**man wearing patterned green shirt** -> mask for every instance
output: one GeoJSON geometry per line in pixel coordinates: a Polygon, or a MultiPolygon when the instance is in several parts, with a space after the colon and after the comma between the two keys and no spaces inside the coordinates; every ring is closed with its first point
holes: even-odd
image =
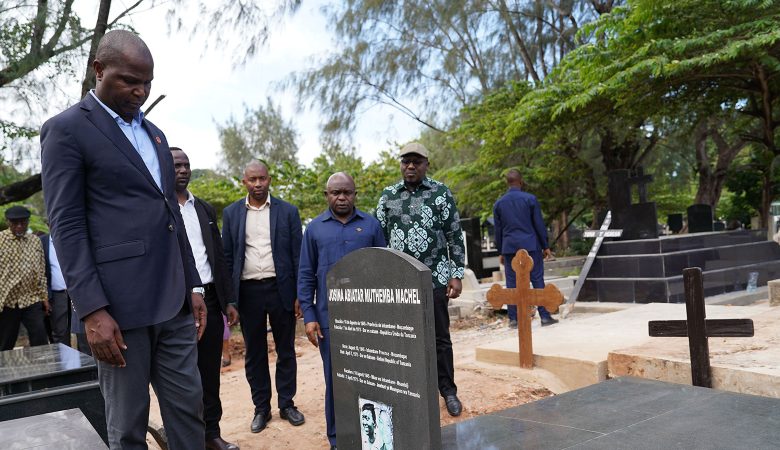
{"type": "Polygon", "coordinates": [[[465,250],[459,216],[453,195],[445,185],[426,176],[428,165],[428,151],[423,145],[414,142],[402,147],[400,166],[403,180],[384,189],[377,206],[376,216],[381,225],[389,247],[409,254],[428,266],[432,272],[438,379],[438,387],[450,415],[457,416],[461,414],[462,406],[457,396],[457,388],[454,382],[454,371],[452,345],[450,337],[448,305],[449,299],[457,298],[461,294],[464,271],[465,250]]]}

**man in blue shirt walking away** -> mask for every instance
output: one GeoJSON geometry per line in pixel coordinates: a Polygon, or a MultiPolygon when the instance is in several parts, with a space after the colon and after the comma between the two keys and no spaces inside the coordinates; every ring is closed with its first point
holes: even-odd
{"type": "MultiPolygon", "coordinates": [[[[494,215],[496,247],[501,252],[500,261],[505,266],[506,288],[516,288],[516,275],[511,264],[513,258],[518,250],[525,249],[533,260],[534,264],[530,277],[533,288],[538,289],[544,288],[544,276],[543,260],[552,254],[548,245],[546,228],[541,212],[541,208],[535,196],[522,190],[523,180],[518,170],[512,168],[507,172],[506,181],[510,189],[495,204],[493,209],[494,215]]],[[[542,305],[538,307],[542,326],[558,323],[542,305]]],[[[513,305],[507,305],[510,327],[517,327],[517,307],[513,305]]]]}
{"type": "Polygon", "coordinates": [[[332,450],[336,448],[335,416],[332,385],[326,277],[329,269],[345,255],[355,250],[366,247],[386,247],[386,242],[379,222],[371,215],[359,210],[354,206],[356,195],[354,179],[346,173],[340,172],[334,174],[328,179],[325,194],[329,208],[310,223],[304,234],[300,257],[298,283],[298,295],[304,319],[307,337],[314,346],[319,348],[322,359],[326,386],[325,410],[328,439],[332,450]]]}

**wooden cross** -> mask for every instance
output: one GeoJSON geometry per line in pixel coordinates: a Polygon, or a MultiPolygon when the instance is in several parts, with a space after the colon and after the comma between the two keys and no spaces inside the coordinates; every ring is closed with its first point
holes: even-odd
{"type": "Polygon", "coordinates": [[[733,319],[705,320],[705,305],[703,291],[702,270],[697,267],[683,269],[684,287],[686,300],[687,320],[649,321],[649,335],[655,337],[688,337],[690,353],[692,378],[692,384],[696,386],[711,388],[712,384],[707,337],[750,337],[754,336],[753,320],[749,319],[733,319]]]}
{"type": "Polygon", "coordinates": [[[546,285],[544,289],[531,289],[530,284],[530,273],[534,265],[533,261],[526,250],[520,249],[512,260],[512,267],[516,274],[517,288],[502,288],[499,284],[494,284],[487,293],[487,299],[495,309],[499,309],[503,305],[517,305],[517,311],[520,364],[522,368],[533,368],[532,336],[531,331],[531,318],[528,312],[529,306],[543,306],[554,313],[563,301],[563,296],[555,285],[546,285]]]}

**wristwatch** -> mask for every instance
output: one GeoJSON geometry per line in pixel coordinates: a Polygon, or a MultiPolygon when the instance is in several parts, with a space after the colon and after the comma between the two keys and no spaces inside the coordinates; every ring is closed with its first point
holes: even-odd
{"type": "Polygon", "coordinates": [[[192,289],[192,293],[199,294],[200,294],[202,298],[205,298],[205,288],[203,287],[193,287],[192,289]]]}

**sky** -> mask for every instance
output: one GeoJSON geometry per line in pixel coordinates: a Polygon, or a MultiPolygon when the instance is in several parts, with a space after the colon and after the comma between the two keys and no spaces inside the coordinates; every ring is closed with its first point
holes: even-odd
{"type": "MultiPolygon", "coordinates": [[[[185,32],[169,34],[165,13],[167,5],[141,11],[123,20],[134,27],[149,46],[155,60],[155,74],[150,97],[144,109],[161,94],[167,95],[148,116],[166,135],[170,145],[183,148],[188,154],[193,168],[218,168],[220,148],[217,125],[223,124],[232,116],[240,121],[246,106],[253,108],[265,104],[268,96],[281,107],[283,118],[291,121],[298,132],[298,160],[307,165],[320,153],[319,127],[322,117],[317,111],[296,111],[296,93],[280,89],[278,84],[292,73],[312,67],[315,58],[330,52],[333,36],[327,29],[327,21],[320,9],[324,0],[304,1],[296,14],[283,20],[273,29],[267,45],[241,67],[234,67],[235,55],[230,52],[204,48],[204,36],[194,38],[185,32]]],[[[391,107],[377,106],[369,109],[359,118],[352,144],[364,161],[375,160],[380,151],[394,147],[394,143],[404,143],[418,136],[421,130],[419,124],[391,107]]],[[[94,0],[77,1],[76,9],[85,24],[94,23],[98,1],[94,0]]],[[[115,0],[112,6],[112,20],[131,0],[115,0]]]]}

